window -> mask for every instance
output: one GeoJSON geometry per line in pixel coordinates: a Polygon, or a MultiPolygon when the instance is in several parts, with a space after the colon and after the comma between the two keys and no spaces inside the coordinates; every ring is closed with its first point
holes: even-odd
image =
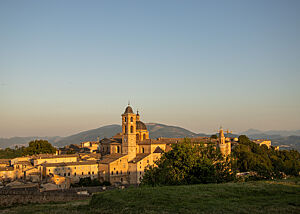
{"type": "Polygon", "coordinates": [[[113,171],[112,170],[111,175],[113,175],[113,171]]]}
{"type": "Polygon", "coordinates": [[[124,130],[126,134],[127,132],[127,127],[126,124],[124,128],[126,129],[124,130]]]}
{"type": "Polygon", "coordinates": [[[130,130],[132,134],[133,132],[134,127],[132,125],[130,130]]]}
{"type": "Polygon", "coordinates": [[[120,174],[122,174],[122,170],[121,169],[120,174]]]}
{"type": "Polygon", "coordinates": [[[143,139],[146,139],[146,134],[144,134],[143,137],[143,139]]]}
{"type": "Polygon", "coordinates": [[[88,172],[89,175],[92,173],[88,172]]]}
{"type": "Polygon", "coordinates": [[[94,171],[92,173],[94,176],[94,171]]]}
{"type": "Polygon", "coordinates": [[[125,116],[124,121],[127,122],[127,118],[125,116]]]}
{"type": "Polygon", "coordinates": [[[133,117],[131,117],[131,122],[133,122],[133,117]]]}
{"type": "Polygon", "coordinates": [[[76,167],[75,168],[76,170],[76,167]]]}
{"type": "Polygon", "coordinates": [[[147,160],[147,163],[149,163],[149,160],[147,160]]]}
{"type": "Polygon", "coordinates": [[[66,173],[64,173],[64,176],[66,176],[66,173]]]}
{"type": "Polygon", "coordinates": [[[142,153],[144,153],[145,152],[143,147],[142,149],[142,153]]]}
{"type": "Polygon", "coordinates": [[[69,171],[68,176],[70,176],[70,172],[69,171]]]}
{"type": "Polygon", "coordinates": [[[142,173],[143,172],[140,172],[140,176],[142,173]]]}
{"type": "Polygon", "coordinates": [[[123,178],[121,178],[120,181],[123,182],[123,178]]]}
{"type": "Polygon", "coordinates": [[[117,149],[117,153],[120,153],[120,147],[118,145],[117,149]]]}
{"type": "Polygon", "coordinates": [[[76,176],[76,172],[75,171],[74,176],[76,176]]]}
{"type": "Polygon", "coordinates": [[[84,174],[82,171],[82,176],[84,174]]]}
{"type": "Polygon", "coordinates": [[[118,171],[116,171],[117,176],[118,175],[118,171]]]}

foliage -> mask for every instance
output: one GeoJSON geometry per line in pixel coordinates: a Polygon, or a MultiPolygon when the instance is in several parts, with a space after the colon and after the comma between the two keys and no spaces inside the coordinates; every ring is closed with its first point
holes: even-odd
{"type": "Polygon", "coordinates": [[[44,154],[53,154],[57,151],[56,150],[48,141],[44,140],[36,140],[29,142],[29,146],[24,149],[23,155],[27,155],[44,154]]]}
{"type": "Polygon", "coordinates": [[[232,180],[233,176],[230,170],[230,162],[224,159],[219,151],[215,149],[211,144],[206,147],[201,147],[195,144],[192,144],[190,140],[186,138],[184,142],[172,145],[172,150],[163,154],[161,158],[156,162],[156,166],[151,166],[145,170],[145,174],[142,180],[142,185],[177,185],[186,184],[209,183],[217,183],[232,180]]]}
{"type": "Polygon", "coordinates": [[[219,137],[215,134],[213,134],[213,136],[212,134],[210,138],[215,139],[217,139],[219,137]]]}
{"type": "Polygon", "coordinates": [[[17,157],[21,157],[23,155],[24,149],[26,147],[17,147],[16,145],[15,149],[7,148],[3,150],[0,150],[0,159],[12,159],[17,157]]]}
{"type": "Polygon", "coordinates": [[[109,186],[111,185],[110,182],[107,181],[101,182],[97,179],[91,179],[90,177],[86,177],[84,178],[80,178],[79,182],[71,185],[73,186],[71,187],[80,187],[97,186],[109,186]]]}
{"type": "Polygon", "coordinates": [[[298,176],[300,169],[300,154],[297,150],[286,151],[288,150],[278,151],[273,147],[269,149],[264,145],[260,146],[252,142],[249,138],[242,134],[239,138],[239,144],[232,149],[232,153],[236,159],[236,163],[235,167],[241,172],[253,171],[257,173],[257,178],[280,178],[285,175],[289,175],[298,176]]]}

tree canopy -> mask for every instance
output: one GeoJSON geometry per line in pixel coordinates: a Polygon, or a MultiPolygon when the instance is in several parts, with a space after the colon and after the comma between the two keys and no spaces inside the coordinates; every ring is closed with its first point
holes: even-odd
{"type": "Polygon", "coordinates": [[[219,151],[213,148],[212,146],[202,147],[191,143],[190,139],[185,139],[183,143],[172,144],[172,150],[163,154],[161,158],[156,162],[156,166],[151,166],[145,170],[145,174],[142,180],[142,184],[147,185],[176,185],[185,184],[208,183],[215,183],[227,181],[234,179],[231,172],[230,173],[229,161],[224,159],[219,151]]]}
{"type": "Polygon", "coordinates": [[[24,149],[23,155],[27,155],[42,154],[53,154],[57,151],[56,150],[48,141],[44,140],[36,140],[29,142],[29,146],[24,149]]]}
{"type": "Polygon", "coordinates": [[[232,153],[236,160],[236,167],[238,171],[243,172],[252,171],[257,172],[260,177],[263,178],[282,177],[283,174],[297,176],[299,175],[300,165],[300,154],[298,151],[294,150],[289,151],[285,150],[281,151],[277,151],[274,147],[269,148],[264,145],[261,146],[254,143],[245,135],[241,135],[239,138],[239,143],[232,148],[232,153]]]}

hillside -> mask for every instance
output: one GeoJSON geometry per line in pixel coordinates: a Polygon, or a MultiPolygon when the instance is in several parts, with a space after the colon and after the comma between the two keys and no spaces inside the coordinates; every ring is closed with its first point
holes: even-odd
{"type": "Polygon", "coordinates": [[[79,213],[87,214],[96,213],[125,213],[206,213],[251,213],[255,214],[270,213],[300,213],[300,192],[299,177],[298,179],[271,181],[261,181],[242,183],[204,184],[184,186],[145,187],[141,188],[131,188],[123,190],[114,190],[100,193],[95,195],[90,199],[57,204],[53,203],[45,204],[32,204],[20,206],[16,206],[3,210],[6,213],[48,213],[52,214],[57,213],[79,213]]]}

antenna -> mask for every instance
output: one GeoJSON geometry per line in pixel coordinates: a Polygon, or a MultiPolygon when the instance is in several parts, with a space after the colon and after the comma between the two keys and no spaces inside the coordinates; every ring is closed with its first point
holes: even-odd
{"type": "Polygon", "coordinates": [[[128,100],[128,106],[130,106],[130,100],[128,100]]]}

